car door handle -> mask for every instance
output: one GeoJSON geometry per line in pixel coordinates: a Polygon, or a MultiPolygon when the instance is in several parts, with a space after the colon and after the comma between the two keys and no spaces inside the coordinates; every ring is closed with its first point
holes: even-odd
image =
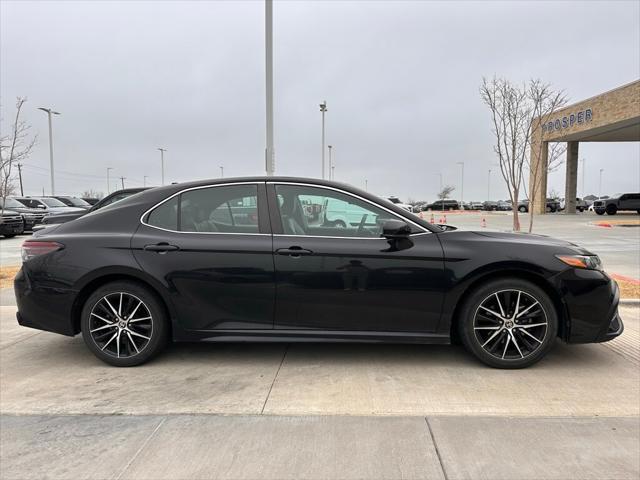
{"type": "Polygon", "coordinates": [[[165,243],[159,243],[157,244],[144,245],[144,250],[149,251],[155,252],[161,254],[167,253],[168,252],[180,250],[178,246],[165,243]]]}
{"type": "Polygon", "coordinates": [[[281,248],[276,250],[277,255],[288,255],[292,257],[297,258],[304,255],[311,255],[313,252],[310,250],[301,248],[301,247],[294,246],[289,248],[281,248]]]}

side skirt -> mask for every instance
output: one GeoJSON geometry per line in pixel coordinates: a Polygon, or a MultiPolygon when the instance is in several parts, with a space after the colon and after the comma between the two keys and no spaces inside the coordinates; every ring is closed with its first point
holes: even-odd
{"type": "Polygon", "coordinates": [[[406,343],[429,344],[450,344],[452,338],[448,335],[419,332],[384,332],[368,331],[364,332],[356,331],[294,330],[275,329],[267,330],[248,330],[215,330],[182,332],[180,336],[175,336],[174,341],[179,342],[201,341],[209,342],[317,342],[337,343],[341,342],[354,343],[406,343]]]}

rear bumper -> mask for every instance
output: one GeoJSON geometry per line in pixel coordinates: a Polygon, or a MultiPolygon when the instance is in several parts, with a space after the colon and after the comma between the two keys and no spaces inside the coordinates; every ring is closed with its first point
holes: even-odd
{"type": "Polygon", "coordinates": [[[77,293],[73,290],[50,285],[44,279],[38,282],[39,286],[35,289],[23,267],[16,276],[14,282],[14,290],[18,309],[16,317],[19,324],[26,327],[72,336],[76,334],[72,320],[72,306],[77,293]]]}

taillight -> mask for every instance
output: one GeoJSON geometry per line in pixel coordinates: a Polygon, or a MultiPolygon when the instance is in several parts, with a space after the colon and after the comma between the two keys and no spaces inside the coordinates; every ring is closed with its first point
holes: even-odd
{"type": "Polygon", "coordinates": [[[63,245],[57,242],[49,241],[37,241],[27,240],[22,245],[22,249],[21,253],[23,262],[24,262],[38,256],[56,251],[65,247],[63,245]]]}

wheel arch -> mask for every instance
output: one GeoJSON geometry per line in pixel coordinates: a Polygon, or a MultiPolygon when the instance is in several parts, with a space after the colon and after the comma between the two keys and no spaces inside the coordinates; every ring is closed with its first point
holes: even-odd
{"type": "Polygon", "coordinates": [[[459,343],[459,334],[458,330],[460,313],[464,303],[462,299],[475,289],[486,282],[502,278],[515,277],[529,281],[542,289],[548,295],[554,306],[559,319],[558,326],[558,337],[566,341],[569,336],[570,331],[569,318],[568,312],[559,292],[541,275],[532,267],[524,265],[519,265],[506,268],[494,268],[490,270],[482,272],[474,276],[466,282],[461,292],[457,297],[459,299],[456,303],[450,318],[449,332],[453,343],[459,343]]]}
{"type": "Polygon", "coordinates": [[[148,288],[151,292],[155,294],[158,300],[165,310],[169,320],[170,336],[173,329],[173,319],[176,318],[175,311],[172,304],[167,300],[164,288],[146,274],[134,269],[123,269],[105,268],[84,277],[78,284],[78,292],[72,306],[71,313],[71,317],[74,334],[80,333],[81,329],[81,313],[84,305],[88,298],[95,290],[108,283],[116,281],[129,281],[134,282],[148,288]]]}

